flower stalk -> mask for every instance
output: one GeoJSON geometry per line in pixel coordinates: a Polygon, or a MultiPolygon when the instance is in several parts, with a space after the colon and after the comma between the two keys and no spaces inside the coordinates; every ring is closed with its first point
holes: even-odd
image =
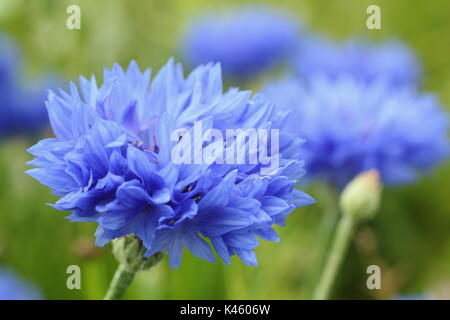
{"type": "Polygon", "coordinates": [[[347,251],[348,246],[353,234],[355,224],[353,219],[348,216],[343,216],[339,222],[333,239],[332,246],[329,253],[326,264],[321,276],[319,284],[316,289],[314,296],[314,299],[320,300],[324,300],[328,298],[343,260],[347,251]]]}
{"type": "Polygon", "coordinates": [[[146,250],[141,241],[133,235],[131,235],[113,240],[113,252],[119,262],[119,265],[112,279],[106,294],[103,300],[116,300],[122,297],[134,278],[137,272],[141,270],[148,270],[159,262],[162,257],[162,253],[159,252],[149,257],[145,257],[143,256],[146,250]]]}
{"type": "Polygon", "coordinates": [[[361,174],[351,181],[343,191],[340,197],[340,207],[342,214],[337,226],[333,239],[332,245],[330,250],[318,285],[314,294],[314,299],[320,300],[324,300],[329,297],[338,273],[346,254],[350,242],[358,224],[366,220],[373,218],[379,206],[382,188],[379,178],[379,173],[375,170],[371,170],[361,174]]]}

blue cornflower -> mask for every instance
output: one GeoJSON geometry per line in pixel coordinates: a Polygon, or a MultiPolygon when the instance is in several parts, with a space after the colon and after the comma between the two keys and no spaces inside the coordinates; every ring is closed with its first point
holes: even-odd
{"type": "Polygon", "coordinates": [[[8,39],[0,35],[0,135],[6,136],[18,134],[33,134],[38,132],[44,128],[48,123],[48,118],[44,103],[46,94],[45,90],[39,86],[31,87],[25,87],[21,82],[21,65],[18,51],[14,44],[8,39]]]}
{"type": "Polygon", "coordinates": [[[421,73],[421,68],[420,64],[411,48],[399,41],[392,40],[382,43],[375,44],[362,39],[350,39],[343,43],[339,43],[320,37],[312,37],[307,41],[305,41],[296,59],[296,69],[300,78],[307,81],[311,76],[319,73],[327,76],[332,79],[338,78],[345,74],[365,82],[371,82],[383,77],[384,81],[389,81],[392,86],[413,85],[418,84],[421,73]]]}
{"type": "Polygon", "coordinates": [[[332,80],[326,77],[318,76],[312,78],[305,84],[293,79],[286,79],[267,86],[266,92],[279,108],[283,110],[293,108],[285,129],[305,138],[304,155],[309,176],[320,176],[341,188],[359,173],[371,169],[378,169],[383,181],[388,184],[401,184],[413,181],[418,171],[427,170],[446,157],[449,149],[448,136],[448,116],[441,108],[435,96],[431,94],[420,94],[410,87],[395,88],[391,86],[389,80],[369,83],[359,82],[351,77],[342,77],[332,80]]]}
{"type": "Polygon", "coordinates": [[[42,299],[41,295],[35,287],[24,281],[11,271],[4,268],[0,268],[0,300],[37,300],[42,299]]]}
{"type": "Polygon", "coordinates": [[[428,294],[408,294],[395,296],[391,299],[394,300],[431,300],[436,299],[433,295],[426,293],[428,294]]]}
{"type": "Polygon", "coordinates": [[[183,37],[181,49],[183,55],[191,65],[210,62],[220,62],[223,68],[224,75],[245,80],[279,64],[294,51],[296,46],[298,25],[294,21],[292,17],[284,13],[271,9],[259,7],[251,7],[219,14],[215,13],[206,14],[191,23],[183,37]]]}
{"type": "MultiPolygon", "coordinates": [[[[215,163],[177,164],[172,161],[172,150],[187,139],[186,133],[174,141],[171,134],[182,127],[189,133],[197,122],[201,122],[203,129],[213,128],[225,131],[231,128],[276,128],[287,115],[274,113],[274,107],[260,95],[251,96],[250,92],[231,89],[223,93],[220,65],[201,65],[185,78],[180,65],[175,65],[171,59],[150,82],[150,69],[142,72],[133,61],[125,72],[119,65],[104,71],[104,82],[100,87],[93,76],[90,80],[80,77],[80,90],[72,82],[70,92],[50,93],[47,104],[51,124],[56,138],[44,139],[28,150],[37,157],[29,164],[39,167],[28,171],[31,176],[52,189],[53,193],[61,197],[53,206],[57,209],[74,211],[68,218],[72,221],[97,222],[96,243],[101,246],[116,238],[135,233],[147,249],[146,256],[168,250],[171,267],[179,267],[185,245],[195,256],[214,262],[213,253],[204,238],[208,239],[221,258],[229,264],[231,255],[236,254],[247,264],[256,265],[256,258],[253,250],[258,244],[257,237],[272,241],[279,241],[272,225],[283,225],[286,217],[294,208],[310,204],[314,200],[293,187],[303,171],[301,162],[281,155],[278,168],[267,174],[260,174],[261,163],[236,165],[215,163]]],[[[206,142],[199,147],[205,149],[212,144],[206,142]]]]}

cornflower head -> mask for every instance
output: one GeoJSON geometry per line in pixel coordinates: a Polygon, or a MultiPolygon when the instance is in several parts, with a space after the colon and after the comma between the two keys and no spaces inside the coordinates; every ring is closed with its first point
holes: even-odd
{"type": "Polygon", "coordinates": [[[208,13],[191,22],[183,36],[180,46],[182,54],[191,65],[210,62],[220,62],[225,75],[237,79],[245,80],[278,65],[282,64],[284,59],[291,56],[297,46],[298,24],[288,14],[271,9],[260,7],[247,7],[220,13],[208,13]]]}
{"type": "MultiPolygon", "coordinates": [[[[270,156],[279,158],[279,166],[265,174],[261,174],[262,162],[233,164],[216,161],[201,161],[197,163],[176,163],[172,161],[174,148],[186,142],[201,122],[203,135],[210,129],[225,130],[235,128],[271,129],[279,127],[286,117],[285,113],[276,113],[273,105],[261,96],[233,88],[223,93],[220,65],[216,64],[200,65],[185,78],[180,65],[170,60],[151,81],[150,77],[151,69],[141,72],[134,61],[125,71],[118,65],[104,71],[103,85],[98,86],[94,76],[88,80],[80,76],[79,88],[71,82],[69,92],[50,93],[46,102],[51,124],[56,137],[44,139],[28,150],[36,158],[29,163],[37,167],[28,171],[31,176],[52,189],[53,193],[61,197],[53,206],[57,209],[73,211],[68,220],[98,223],[95,242],[101,247],[113,239],[133,234],[141,240],[146,249],[145,257],[168,250],[171,267],[179,267],[184,246],[194,255],[209,261],[215,260],[206,238],[225,263],[230,263],[230,257],[236,253],[245,264],[256,265],[256,258],[253,249],[258,246],[258,237],[270,241],[279,241],[272,225],[284,225],[286,216],[295,208],[312,203],[312,199],[302,191],[294,189],[294,185],[303,172],[302,162],[294,158],[288,158],[274,150],[270,156]],[[183,129],[183,134],[174,137],[173,133],[183,129]]],[[[205,151],[213,142],[206,139],[200,143],[200,151],[205,151]]],[[[283,145],[283,137],[280,137],[281,150],[287,150],[296,144],[283,145]]],[[[234,146],[248,148],[248,141],[234,146]]]]}
{"type": "Polygon", "coordinates": [[[319,36],[317,37],[310,37],[309,40],[305,40],[295,61],[296,70],[299,77],[306,81],[313,76],[319,74],[323,74],[331,79],[335,79],[347,75],[364,82],[369,83],[381,78],[385,81],[389,82],[391,86],[416,85],[419,83],[421,74],[421,66],[413,50],[401,42],[396,40],[392,40],[381,43],[372,43],[366,40],[356,38],[340,43],[319,36]]]}
{"type": "Polygon", "coordinates": [[[20,80],[21,72],[21,64],[18,50],[13,42],[0,34],[0,135],[7,136],[22,134],[28,135],[37,133],[45,127],[48,123],[48,119],[44,103],[45,99],[45,90],[38,86],[31,87],[23,85],[20,80]]]}
{"type": "Polygon", "coordinates": [[[334,80],[323,76],[314,76],[306,84],[294,79],[285,79],[268,85],[265,90],[267,94],[275,103],[280,110],[292,110],[289,120],[284,129],[306,139],[303,152],[309,177],[321,177],[340,188],[344,187],[349,181],[361,172],[372,169],[378,169],[384,184],[400,184],[413,182],[418,172],[428,171],[448,155],[448,114],[443,111],[436,97],[429,93],[419,93],[413,88],[404,86],[400,88],[392,87],[389,79],[366,83],[345,75],[334,80]]]}

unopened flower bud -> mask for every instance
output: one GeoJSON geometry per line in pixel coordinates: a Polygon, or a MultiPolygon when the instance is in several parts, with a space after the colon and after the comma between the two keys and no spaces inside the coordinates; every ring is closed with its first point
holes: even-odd
{"type": "Polygon", "coordinates": [[[129,268],[137,270],[144,270],[148,269],[159,262],[162,257],[161,251],[149,257],[144,258],[144,254],[146,250],[142,243],[142,241],[133,235],[128,235],[113,240],[113,252],[116,258],[120,263],[128,266],[129,268]]]}
{"type": "Polygon", "coordinates": [[[377,170],[370,170],[360,174],[349,183],[344,189],[340,198],[340,205],[343,215],[347,215],[356,221],[366,220],[372,218],[378,209],[380,201],[382,186],[380,182],[379,174],[377,170]]]}

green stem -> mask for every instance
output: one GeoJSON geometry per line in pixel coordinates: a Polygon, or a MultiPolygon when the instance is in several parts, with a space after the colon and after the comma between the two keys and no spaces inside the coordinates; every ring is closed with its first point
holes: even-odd
{"type": "Polygon", "coordinates": [[[163,254],[158,252],[148,257],[143,257],[146,250],[142,243],[142,241],[133,235],[130,235],[113,240],[113,252],[119,262],[119,265],[115,273],[105,296],[103,300],[111,300],[120,299],[124,294],[126,290],[130,285],[136,273],[140,270],[147,270],[157,264],[161,259],[163,254]]]}
{"type": "MultiPolygon", "coordinates": [[[[314,267],[312,269],[311,279],[313,279],[313,283],[315,284],[319,278],[320,272],[325,264],[326,254],[330,245],[334,230],[339,216],[338,201],[338,197],[335,191],[331,186],[325,185],[323,194],[320,199],[324,199],[323,203],[324,205],[324,210],[320,219],[319,225],[315,239],[317,239],[315,246],[315,255],[313,259],[314,263],[314,267]]],[[[312,284],[310,290],[312,291],[314,287],[312,284]]]]}
{"type": "Polygon", "coordinates": [[[115,273],[105,296],[103,300],[117,300],[122,297],[134,278],[138,268],[130,268],[124,263],[120,263],[115,273]]]}
{"type": "Polygon", "coordinates": [[[355,222],[349,215],[343,215],[340,220],[336,230],[330,251],[318,285],[315,290],[314,299],[320,300],[324,300],[328,298],[343,260],[346,254],[349,243],[353,233],[355,222]]]}

